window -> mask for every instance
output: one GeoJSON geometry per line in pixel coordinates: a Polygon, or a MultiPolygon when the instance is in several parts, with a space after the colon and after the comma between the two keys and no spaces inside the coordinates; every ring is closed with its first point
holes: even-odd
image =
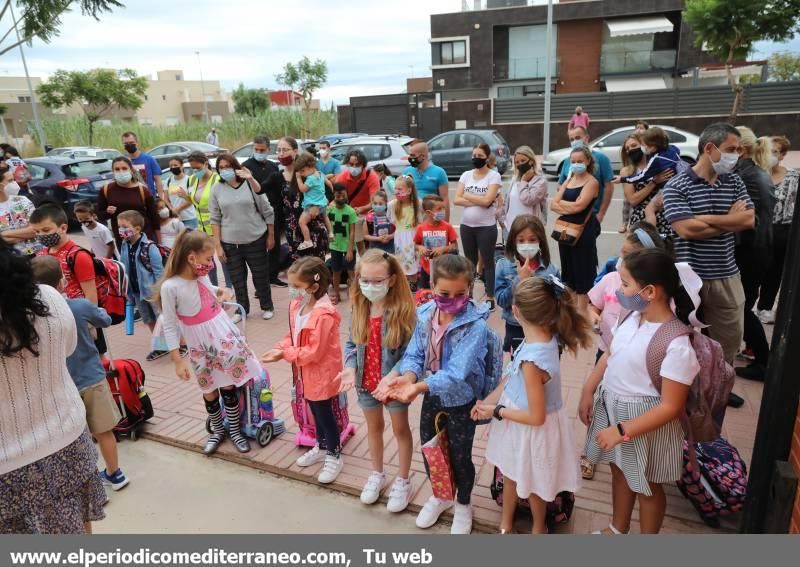
{"type": "Polygon", "coordinates": [[[17,98],[19,103],[31,103],[32,101],[31,97],[29,96],[18,96],[17,98]]]}
{"type": "Polygon", "coordinates": [[[434,68],[439,67],[469,67],[469,55],[468,38],[464,38],[447,38],[431,40],[432,58],[432,65],[434,68]]]}
{"type": "Polygon", "coordinates": [[[41,166],[31,163],[27,163],[28,169],[31,176],[31,181],[37,181],[42,180],[46,178],[50,175],[49,171],[45,168],[41,166]]]}
{"type": "Polygon", "coordinates": [[[149,100],[148,95],[144,95],[144,100],[147,101],[149,100]]]}
{"type": "Polygon", "coordinates": [[[476,145],[483,143],[483,140],[478,136],[474,134],[470,133],[464,133],[456,135],[455,148],[472,148],[476,145]]]}
{"type": "Polygon", "coordinates": [[[102,160],[84,161],[67,165],[62,167],[62,171],[69,177],[95,177],[112,172],[111,160],[103,159],[102,160]]]}
{"type": "Polygon", "coordinates": [[[625,140],[633,131],[633,129],[628,129],[614,133],[613,133],[601,140],[602,144],[602,147],[621,147],[625,140]]]}
{"type": "Polygon", "coordinates": [[[249,159],[253,153],[253,144],[249,144],[235,151],[233,155],[241,161],[249,159]]]}
{"type": "Polygon", "coordinates": [[[452,149],[457,135],[451,134],[439,137],[432,141],[429,145],[429,151],[436,151],[452,149]]]}
{"type": "Polygon", "coordinates": [[[162,95],[162,101],[166,101],[167,99],[166,95],[162,95]]]}
{"type": "Polygon", "coordinates": [[[167,148],[167,146],[158,146],[158,147],[151,149],[148,153],[152,156],[160,156],[165,155],[167,148]]]}
{"type": "Polygon", "coordinates": [[[672,130],[665,130],[669,138],[670,143],[675,144],[684,143],[688,140],[684,135],[672,130]]]}
{"type": "Polygon", "coordinates": [[[553,76],[557,75],[557,26],[553,25],[553,40],[551,44],[551,52],[548,56],[546,49],[547,25],[531,25],[527,26],[517,26],[509,28],[508,43],[508,80],[539,78],[545,77],[548,63],[549,62],[553,76]]]}

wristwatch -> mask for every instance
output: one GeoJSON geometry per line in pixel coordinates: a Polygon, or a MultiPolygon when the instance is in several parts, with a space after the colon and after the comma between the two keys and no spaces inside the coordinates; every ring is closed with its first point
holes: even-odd
{"type": "Polygon", "coordinates": [[[631,438],[625,431],[623,427],[622,423],[617,423],[617,427],[618,431],[622,438],[623,442],[627,442],[631,440],[631,438]]]}
{"type": "Polygon", "coordinates": [[[503,405],[498,404],[495,408],[493,413],[493,417],[499,421],[502,421],[503,418],[500,413],[500,411],[506,407],[503,405]]]}

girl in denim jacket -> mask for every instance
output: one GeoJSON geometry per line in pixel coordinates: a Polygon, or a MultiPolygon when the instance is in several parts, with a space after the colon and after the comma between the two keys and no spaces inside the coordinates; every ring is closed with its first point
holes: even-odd
{"type": "Polygon", "coordinates": [[[441,500],[432,496],[420,512],[416,521],[417,526],[424,529],[435,525],[442,513],[455,505],[454,518],[451,533],[459,534],[470,533],[472,525],[471,494],[475,480],[475,469],[472,459],[472,449],[476,425],[470,417],[470,411],[481,394],[485,379],[484,361],[487,351],[487,324],[488,310],[485,306],[477,307],[469,298],[474,274],[473,264],[465,257],[446,254],[435,259],[432,264],[432,277],[434,300],[418,308],[416,328],[399,367],[399,377],[394,373],[382,383],[375,395],[380,400],[388,396],[408,404],[423,393],[420,423],[421,444],[426,443],[436,435],[436,415],[444,411],[449,439],[450,458],[457,487],[457,502],[441,500]]]}

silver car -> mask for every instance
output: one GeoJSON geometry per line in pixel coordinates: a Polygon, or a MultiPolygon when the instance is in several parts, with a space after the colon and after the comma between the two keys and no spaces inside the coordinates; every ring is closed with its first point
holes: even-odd
{"type": "MultiPolygon", "coordinates": [[[[634,132],[635,127],[631,126],[616,129],[601,136],[590,142],[590,148],[600,151],[608,157],[611,162],[613,170],[617,173],[621,168],[621,147],[628,135],[634,132]]],[[[699,138],[693,134],[670,126],[656,125],[651,125],[651,127],[657,126],[663,129],[667,134],[671,143],[679,148],[682,159],[694,165],[697,158],[699,138]]],[[[569,159],[570,149],[564,148],[549,153],[543,160],[542,169],[546,175],[558,176],[564,163],[569,159]]]]}
{"type": "Polygon", "coordinates": [[[381,163],[387,166],[393,175],[397,176],[409,165],[407,160],[408,152],[408,147],[414,139],[407,136],[381,135],[374,135],[345,139],[332,146],[330,156],[338,160],[344,164],[349,151],[356,149],[362,151],[367,159],[369,169],[381,163]]]}

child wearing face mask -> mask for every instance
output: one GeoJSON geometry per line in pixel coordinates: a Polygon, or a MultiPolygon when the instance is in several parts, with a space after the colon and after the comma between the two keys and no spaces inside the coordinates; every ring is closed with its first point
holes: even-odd
{"type": "Polygon", "coordinates": [[[160,224],[161,242],[163,246],[170,249],[174,247],[175,242],[179,234],[186,228],[182,222],[178,219],[176,214],[173,209],[169,206],[165,200],[161,199],[156,199],[156,206],[160,220],[160,224]]]}
{"type": "Polygon", "coordinates": [[[686,264],[676,264],[668,252],[658,249],[643,249],[631,252],[623,260],[619,269],[621,286],[616,295],[621,307],[631,313],[615,326],[609,350],[603,355],[584,385],[579,406],[579,418],[588,428],[585,453],[592,463],[610,463],[612,474],[613,510],[612,519],[607,529],[596,533],[625,534],[629,531],[634,502],[638,497],[641,534],[659,533],[663,521],[666,503],[663,483],[673,483],[682,477],[684,432],[679,419],[684,413],[689,390],[700,369],[689,335],[681,335],[671,340],[659,366],[662,383],[658,390],[652,381],[648,369],[648,351],[651,340],[662,325],[677,319],[689,326],[696,305],[689,295],[689,290],[698,298],[702,283],[686,264]]]}
{"type": "Polygon", "coordinates": [[[424,529],[433,526],[445,510],[455,507],[451,534],[469,534],[472,527],[471,493],[475,482],[475,469],[472,459],[472,449],[476,425],[469,415],[473,407],[482,394],[485,378],[484,362],[488,347],[487,322],[489,308],[476,306],[469,297],[475,272],[472,263],[464,257],[444,253],[433,260],[432,269],[434,300],[418,307],[416,327],[399,367],[399,376],[388,376],[373,394],[379,400],[393,399],[410,404],[418,395],[423,395],[420,422],[421,444],[427,443],[436,435],[437,425],[446,426],[449,439],[449,451],[457,492],[456,502],[442,500],[432,495],[417,516],[416,525],[424,529]]]}
{"type": "MultiPolygon", "coordinates": [[[[678,173],[689,167],[681,158],[680,150],[675,146],[670,144],[668,135],[664,130],[658,127],[649,127],[641,136],[643,150],[648,159],[648,163],[642,171],[629,176],[623,176],[615,178],[614,183],[630,183],[649,182],[659,175],[669,170],[678,173]]],[[[663,187],[665,181],[656,187],[663,187]]]]}
{"type": "Polygon", "coordinates": [[[366,214],[365,223],[364,238],[368,244],[368,248],[375,248],[391,254],[395,254],[395,245],[394,241],[395,225],[388,219],[387,210],[388,197],[385,191],[379,189],[371,198],[372,210],[366,214]]]}
{"type": "Polygon", "coordinates": [[[398,448],[398,472],[389,492],[387,508],[392,513],[400,512],[408,506],[411,494],[410,472],[413,444],[408,418],[408,404],[393,399],[379,400],[373,395],[385,375],[389,380],[398,374],[396,370],[410,340],[416,320],[410,288],[397,259],[382,250],[373,249],[367,251],[359,262],[356,271],[357,283],[353,285],[352,297],[353,305],[350,335],[344,350],[345,369],[339,376],[342,392],[356,386],[359,404],[363,410],[368,430],[368,443],[373,469],[361,493],[361,501],[365,504],[374,504],[390,481],[384,471],[384,406],[391,417],[392,428],[398,448]]]}
{"type": "Polygon", "coordinates": [[[505,323],[505,336],[503,346],[504,352],[512,353],[524,339],[523,329],[512,312],[513,291],[518,282],[534,277],[554,276],[560,279],[560,271],[557,265],[552,263],[544,226],[541,220],[530,214],[524,214],[516,217],[511,226],[506,240],[505,253],[497,262],[496,277],[496,294],[497,302],[503,310],[502,316],[505,323]]]}
{"type": "Polygon", "coordinates": [[[202,393],[212,429],[203,451],[207,455],[214,453],[226,437],[223,414],[219,399],[221,393],[231,441],[241,454],[250,451],[249,443],[240,430],[240,409],[236,388],[262,375],[262,368],[245,338],[224,311],[220,303],[231,300],[233,294],[231,290],[214,286],[207,277],[214,263],[215,248],[213,239],[202,231],[184,231],[176,240],[162,277],[153,287],[153,294],[150,300],[162,310],[161,321],[168,351],[174,364],[176,376],[183,381],[189,381],[193,374],[202,393]],[[182,336],[191,354],[187,359],[182,358],[180,344],[182,336]]]}
{"type": "Polygon", "coordinates": [[[414,288],[420,271],[416,247],[414,240],[417,226],[422,216],[421,207],[413,178],[408,175],[400,175],[395,182],[395,188],[394,199],[389,202],[387,213],[389,220],[394,224],[396,229],[394,234],[395,254],[402,266],[404,273],[414,288]]]}
{"type": "MultiPolygon", "coordinates": [[[[181,159],[172,159],[169,163],[170,176],[164,181],[165,193],[169,201],[168,203],[169,207],[186,228],[194,229],[198,229],[198,223],[197,212],[188,194],[188,190],[190,186],[190,176],[185,173],[181,159]]],[[[164,243],[165,246],[173,247],[164,243]]]]}
{"type": "Polygon", "coordinates": [[[457,250],[458,235],[452,225],[445,221],[446,209],[443,199],[438,195],[426,195],[422,202],[422,206],[424,213],[424,221],[418,225],[414,237],[414,241],[420,260],[420,274],[417,286],[421,289],[430,289],[430,266],[432,258],[437,258],[457,250]]]}
{"type": "Polygon", "coordinates": [[[316,167],[316,158],[308,152],[304,152],[295,161],[295,174],[299,190],[303,193],[303,211],[298,222],[304,241],[298,245],[298,250],[304,250],[315,247],[311,238],[309,224],[312,219],[322,215],[328,234],[332,231],[330,222],[326,213],[326,207],[328,203],[325,193],[325,180],[316,167]]]}
{"type": "Polygon", "coordinates": [[[296,464],[301,467],[308,467],[320,462],[325,463],[317,478],[321,484],[333,483],[341,472],[344,464],[341,454],[341,432],[333,405],[339,396],[340,384],[339,375],[343,369],[340,342],[340,328],[341,316],[326,294],[331,279],[330,274],[323,261],[316,257],[303,257],[294,263],[287,272],[291,302],[289,309],[289,331],[276,347],[263,355],[262,362],[271,363],[284,360],[292,365],[295,380],[302,380],[303,397],[309,406],[314,418],[317,441],[316,445],[297,459],[296,464]]]}
{"type": "Polygon", "coordinates": [[[94,205],[90,200],[80,201],[74,205],[73,210],[77,220],[81,223],[81,228],[83,233],[89,240],[92,252],[99,258],[112,258],[116,259],[118,256],[114,238],[112,233],[106,225],[97,221],[97,217],[94,205]]]}

